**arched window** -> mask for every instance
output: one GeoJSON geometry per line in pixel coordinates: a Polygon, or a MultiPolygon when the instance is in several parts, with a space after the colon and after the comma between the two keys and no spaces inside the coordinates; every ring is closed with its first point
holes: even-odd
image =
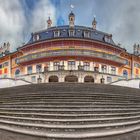
{"type": "Polygon", "coordinates": [[[127,70],[123,70],[123,77],[128,78],[128,74],[127,70]]]}
{"type": "Polygon", "coordinates": [[[53,83],[52,82],[54,83],[59,82],[58,77],[56,76],[50,76],[49,79],[49,83],[53,83]]]}
{"type": "Polygon", "coordinates": [[[15,76],[19,76],[20,74],[20,70],[18,68],[15,72],[15,76]]]}
{"type": "Polygon", "coordinates": [[[84,82],[87,83],[94,83],[94,78],[91,76],[87,76],[84,78],[84,82]]]}
{"type": "Polygon", "coordinates": [[[78,77],[73,75],[69,75],[65,77],[65,82],[78,82],[78,77]]]}

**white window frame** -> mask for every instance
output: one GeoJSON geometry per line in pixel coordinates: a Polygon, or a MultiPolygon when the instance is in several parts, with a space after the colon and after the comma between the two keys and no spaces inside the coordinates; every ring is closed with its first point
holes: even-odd
{"type": "Polygon", "coordinates": [[[54,37],[56,38],[60,36],[60,32],[61,31],[57,30],[55,31],[54,32],[54,37]]]}

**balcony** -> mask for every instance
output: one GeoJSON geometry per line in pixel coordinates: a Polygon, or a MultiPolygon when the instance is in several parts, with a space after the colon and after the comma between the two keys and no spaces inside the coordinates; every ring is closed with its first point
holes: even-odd
{"type": "Polygon", "coordinates": [[[16,63],[19,64],[23,63],[28,62],[39,59],[46,58],[61,56],[79,56],[84,57],[82,56],[86,57],[101,58],[101,59],[110,60],[121,64],[124,65],[126,64],[126,60],[121,58],[118,56],[113,55],[100,52],[84,50],[78,50],[72,49],[74,50],[63,50],[53,51],[41,52],[27,55],[16,59],[16,63]]]}

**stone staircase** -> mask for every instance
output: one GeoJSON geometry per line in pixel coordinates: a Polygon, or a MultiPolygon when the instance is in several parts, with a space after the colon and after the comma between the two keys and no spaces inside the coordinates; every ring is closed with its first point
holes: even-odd
{"type": "MultiPolygon", "coordinates": [[[[140,130],[140,90],[136,89],[107,85],[90,84],[58,83],[54,84],[47,84],[31,85],[5,89],[0,89],[0,131],[6,131],[7,135],[12,132],[15,136],[18,134],[26,136],[26,140],[44,140],[97,140],[95,139],[104,140],[126,140],[124,139],[140,140],[140,136],[135,134],[132,138],[130,135],[140,130]]],[[[18,140],[23,140],[22,138],[18,138],[14,137],[13,139],[18,140]]],[[[6,138],[3,140],[9,140],[6,138]]]]}

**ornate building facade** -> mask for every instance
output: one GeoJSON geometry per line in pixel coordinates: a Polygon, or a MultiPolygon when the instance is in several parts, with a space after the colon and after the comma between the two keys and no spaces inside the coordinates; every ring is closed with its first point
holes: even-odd
{"type": "Polygon", "coordinates": [[[96,28],[97,23],[95,17],[92,23],[92,27],[87,27],[79,26],[75,25],[75,15],[72,11],[68,16],[69,21],[69,25],[54,27],[52,27],[52,21],[49,16],[49,18],[47,21],[47,29],[37,32],[31,34],[31,38],[28,43],[23,46],[18,48],[16,52],[10,53],[5,55],[0,58],[0,78],[14,78],[23,79],[34,83],[41,82],[77,82],[84,83],[82,82],[103,83],[110,83],[121,79],[140,78],[140,57],[137,55],[128,53],[126,50],[115,44],[111,36],[113,35],[99,31],[96,28]]]}

